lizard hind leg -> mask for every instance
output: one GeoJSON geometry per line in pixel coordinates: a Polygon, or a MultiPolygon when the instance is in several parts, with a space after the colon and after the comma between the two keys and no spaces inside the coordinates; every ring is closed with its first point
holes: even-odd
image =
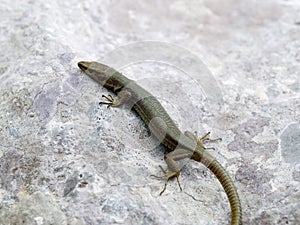
{"type": "MultiPolygon", "coordinates": [[[[205,149],[213,149],[213,150],[216,148],[210,147],[208,148],[204,146],[204,142],[206,141],[210,141],[212,142],[216,141],[220,141],[223,139],[221,138],[212,139],[209,137],[210,133],[209,131],[208,133],[207,133],[202,137],[198,138],[197,144],[204,148],[205,149]]],[[[197,136],[197,132],[195,132],[196,137],[197,136]]]]}
{"type": "Polygon", "coordinates": [[[184,134],[188,137],[192,139],[192,140],[197,142],[197,144],[205,149],[213,149],[214,151],[214,148],[210,147],[205,147],[204,144],[205,141],[218,141],[223,139],[221,138],[212,139],[209,137],[210,133],[211,132],[206,133],[204,136],[199,138],[197,131],[193,132],[195,133],[188,132],[190,131],[185,131],[184,134]]]}
{"type": "Polygon", "coordinates": [[[165,170],[160,166],[161,169],[164,174],[164,176],[159,176],[151,175],[154,177],[161,179],[165,178],[165,182],[163,190],[160,193],[160,195],[162,195],[166,189],[168,182],[170,179],[176,177],[178,185],[181,191],[182,191],[182,187],[181,187],[179,179],[181,167],[180,166],[178,163],[178,161],[191,158],[193,154],[193,151],[181,148],[175,149],[175,150],[165,155],[164,158],[165,162],[167,163],[168,169],[167,171],[165,170]]]}
{"type": "Polygon", "coordinates": [[[165,170],[160,166],[161,169],[165,175],[161,177],[155,176],[153,177],[161,178],[165,178],[165,182],[164,187],[160,194],[161,195],[163,194],[166,189],[168,182],[170,179],[176,177],[178,185],[181,191],[182,191],[182,187],[181,187],[179,179],[180,173],[180,167],[178,163],[179,160],[190,159],[193,153],[189,150],[179,148],[165,155],[164,158],[165,162],[167,163],[168,169],[167,171],[165,170]]]}
{"type": "Polygon", "coordinates": [[[172,178],[176,177],[177,181],[178,184],[181,191],[182,191],[182,190],[179,180],[180,171],[175,172],[169,171],[164,170],[162,167],[163,166],[159,166],[162,171],[164,174],[164,176],[162,176],[150,175],[156,178],[163,179],[165,179],[164,187],[162,191],[160,193],[161,196],[165,191],[169,180],[172,178]]]}

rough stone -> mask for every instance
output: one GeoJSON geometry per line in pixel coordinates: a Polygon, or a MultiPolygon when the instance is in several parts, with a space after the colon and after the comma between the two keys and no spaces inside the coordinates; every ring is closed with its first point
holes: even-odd
{"type": "Polygon", "coordinates": [[[98,61],[108,64],[135,80],[156,96],[182,130],[196,131],[201,135],[211,131],[212,137],[222,137],[222,142],[209,143],[216,151],[209,150],[220,162],[232,177],[240,195],[244,215],[243,224],[296,224],[300,222],[299,158],[300,88],[299,84],[300,70],[300,19],[299,14],[300,6],[297,1],[275,0],[257,1],[253,0],[155,1],[112,1],[108,0],[62,1],[17,1],[2,0],[0,11],[0,218],[0,224],[74,224],[78,225],[91,224],[230,224],[230,210],[227,198],[218,181],[204,166],[189,160],[184,161],[180,180],[184,191],[179,192],[177,182],[171,180],[164,195],[159,196],[164,182],[149,175],[161,175],[159,164],[164,166],[163,155],[166,151],[151,134],[137,115],[124,107],[120,109],[100,107],[98,103],[109,92],[83,74],[77,67],[78,60],[98,61]]]}

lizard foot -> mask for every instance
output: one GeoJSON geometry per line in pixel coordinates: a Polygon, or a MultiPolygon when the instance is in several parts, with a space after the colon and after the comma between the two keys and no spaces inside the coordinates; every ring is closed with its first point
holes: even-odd
{"type": "Polygon", "coordinates": [[[205,149],[210,149],[214,150],[216,149],[212,147],[208,147],[208,148],[204,146],[204,142],[206,141],[210,141],[212,142],[217,141],[221,141],[222,139],[223,138],[219,138],[213,139],[209,138],[210,132],[206,133],[203,137],[198,138],[198,134],[196,130],[195,132],[195,136],[197,137],[197,144],[204,148],[205,149]]]}
{"type": "Polygon", "coordinates": [[[117,100],[116,100],[109,94],[110,95],[105,96],[107,95],[103,95],[101,96],[107,100],[107,102],[99,102],[99,105],[103,105],[103,104],[107,105],[107,109],[108,108],[117,104],[117,100]]]}
{"type": "Polygon", "coordinates": [[[150,175],[152,176],[159,179],[165,179],[165,182],[163,190],[160,193],[160,195],[162,195],[166,189],[168,182],[170,179],[176,177],[178,185],[181,191],[182,191],[182,188],[180,184],[179,179],[180,171],[177,172],[167,171],[162,168],[162,166],[159,166],[165,175],[163,176],[150,175]]]}
{"type": "Polygon", "coordinates": [[[190,131],[185,131],[184,134],[188,137],[192,139],[194,141],[198,143],[196,144],[204,148],[205,149],[215,149],[210,147],[209,148],[205,147],[204,144],[205,141],[214,141],[223,140],[220,138],[215,139],[211,139],[208,137],[210,134],[210,132],[206,133],[204,136],[199,138],[198,135],[197,131],[193,132],[195,133],[188,132],[190,131]]]}

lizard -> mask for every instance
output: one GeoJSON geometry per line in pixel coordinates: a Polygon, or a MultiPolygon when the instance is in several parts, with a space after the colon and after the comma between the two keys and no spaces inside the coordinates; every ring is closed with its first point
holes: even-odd
{"type": "Polygon", "coordinates": [[[164,173],[163,177],[165,180],[164,187],[160,194],[161,195],[166,189],[169,179],[176,178],[181,191],[182,189],[179,180],[181,169],[178,162],[183,159],[190,158],[205,165],[217,178],[224,189],[229,201],[231,209],[231,225],[242,225],[242,209],[238,193],[232,180],[226,171],[221,165],[206,149],[203,144],[203,140],[209,140],[207,135],[202,138],[198,138],[197,135],[189,131],[181,132],[175,123],[157,99],[150,93],[135,82],[109,66],[96,62],[78,61],[78,67],[91,78],[118,96],[116,99],[110,95],[101,95],[106,101],[98,103],[113,107],[119,107],[125,104],[131,109],[135,110],[154,135],[167,149],[168,153],[164,155],[164,159],[167,165],[167,171],[160,167],[164,173]]]}

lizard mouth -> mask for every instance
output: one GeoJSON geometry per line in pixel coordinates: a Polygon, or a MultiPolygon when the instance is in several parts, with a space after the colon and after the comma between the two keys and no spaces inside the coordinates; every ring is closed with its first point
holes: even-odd
{"type": "Polygon", "coordinates": [[[82,71],[86,71],[90,66],[91,62],[87,62],[81,61],[82,62],[78,62],[78,66],[82,71]]]}

